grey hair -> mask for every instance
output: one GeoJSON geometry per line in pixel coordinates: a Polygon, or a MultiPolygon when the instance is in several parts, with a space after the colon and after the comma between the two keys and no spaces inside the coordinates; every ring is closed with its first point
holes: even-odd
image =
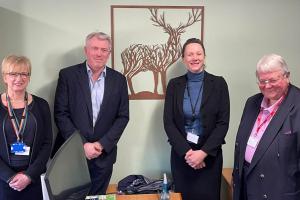
{"type": "Polygon", "coordinates": [[[282,71],[284,74],[289,73],[288,65],[287,64],[282,56],[275,54],[268,54],[270,55],[265,55],[258,61],[256,69],[256,75],[260,72],[270,72],[275,70],[278,69],[282,70],[282,71]]]}
{"type": "Polygon", "coordinates": [[[89,34],[86,36],[85,42],[85,46],[87,46],[88,41],[93,38],[95,37],[100,40],[107,40],[109,43],[111,47],[112,40],[111,42],[111,37],[105,33],[101,32],[93,32],[89,34]]]}

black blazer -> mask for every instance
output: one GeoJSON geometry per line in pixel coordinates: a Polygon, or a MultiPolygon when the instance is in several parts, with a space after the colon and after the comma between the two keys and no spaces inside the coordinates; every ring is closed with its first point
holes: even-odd
{"type": "Polygon", "coordinates": [[[111,165],[116,161],[117,149],[117,144],[129,120],[129,104],[126,78],[118,72],[108,67],[106,69],[105,86],[103,100],[98,118],[93,129],[91,94],[90,95],[89,81],[86,66],[86,62],[65,68],[60,71],[55,97],[54,110],[55,121],[61,135],[66,139],[76,130],[79,130],[85,142],[92,142],[99,141],[104,148],[104,152],[101,156],[97,158],[99,164],[105,166],[111,165]]]}
{"type": "Polygon", "coordinates": [[[184,156],[189,149],[201,149],[211,156],[215,156],[221,148],[221,145],[225,143],[224,138],[228,130],[230,109],[228,88],[225,80],[221,77],[215,76],[204,71],[204,81],[202,101],[200,111],[202,116],[204,133],[203,134],[203,139],[195,146],[191,147],[191,144],[186,141],[186,133],[184,127],[183,99],[187,81],[187,80],[185,75],[170,80],[167,89],[164,111],[164,127],[173,150],[180,156],[184,156]]]}
{"type": "MultiPolygon", "coordinates": [[[[259,143],[251,163],[247,174],[245,175],[247,179],[249,200],[266,198],[274,200],[300,200],[300,89],[290,84],[288,93],[285,99],[280,106],[275,115],[272,119],[259,143]]],[[[236,138],[235,149],[233,177],[234,187],[234,200],[244,200],[242,176],[247,142],[259,112],[261,103],[264,96],[260,93],[249,98],[246,103],[241,120],[236,138]]]]}
{"type": "MultiPolygon", "coordinates": [[[[33,182],[40,181],[40,175],[46,171],[46,164],[49,158],[52,146],[52,134],[51,115],[48,103],[43,99],[33,95],[32,105],[29,111],[32,115],[36,121],[36,131],[34,134],[34,140],[31,148],[30,159],[29,167],[23,172],[30,176],[33,182]]],[[[10,149],[7,148],[9,147],[6,143],[6,137],[4,134],[3,126],[4,120],[7,120],[8,112],[6,107],[2,103],[0,106],[0,123],[1,127],[0,132],[0,179],[8,183],[9,178],[10,178],[17,173],[8,166],[10,166],[9,155],[10,149]]]]}

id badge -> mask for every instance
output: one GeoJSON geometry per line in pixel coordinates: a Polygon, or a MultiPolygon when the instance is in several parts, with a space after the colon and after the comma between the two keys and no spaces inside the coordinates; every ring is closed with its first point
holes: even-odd
{"type": "Polygon", "coordinates": [[[196,144],[198,143],[199,136],[194,134],[191,132],[187,132],[187,139],[188,141],[193,143],[196,144]]]}
{"type": "Polygon", "coordinates": [[[250,136],[248,140],[247,145],[248,145],[253,148],[256,148],[259,142],[259,141],[256,137],[250,136]]]}
{"type": "Polygon", "coordinates": [[[16,155],[29,155],[30,149],[30,147],[25,145],[23,142],[15,142],[17,143],[13,143],[11,146],[11,153],[15,154],[16,155]]]}

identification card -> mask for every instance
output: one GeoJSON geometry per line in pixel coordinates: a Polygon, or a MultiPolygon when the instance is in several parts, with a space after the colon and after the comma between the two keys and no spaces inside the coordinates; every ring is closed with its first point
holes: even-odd
{"type": "Polygon", "coordinates": [[[25,146],[25,151],[23,152],[16,152],[15,155],[20,155],[29,156],[30,152],[30,147],[25,145],[24,148],[25,146]]]}
{"type": "Polygon", "coordinates": [[[196,144],[198,143],[199,136],[194,134],[191,132],[187,132],[187,139],[188,141],[193,143],[196,144]]]}
{"type": "Polygon", "coordinates": [[[248,140],[247,145],[251,146],[252,148],[256,148],[259,142],[258,138],[251,136],[250,136],[248,140]]]}
{"type": "Polygon", "coordinates": [[[11,153],[15,154],[16,155],[29,155],[30,149],[31,148],[27,146],[22,142],[15,142],[17,143],[13,143],[11,146],[11,153]]]}
{"type": "Polygon", "coordinates": [[[11,146],[11,153],[22,152],[26,151],[25,150],[25,144],[21,142],[15,142],[17,143],[13,143],[11,146]]]}

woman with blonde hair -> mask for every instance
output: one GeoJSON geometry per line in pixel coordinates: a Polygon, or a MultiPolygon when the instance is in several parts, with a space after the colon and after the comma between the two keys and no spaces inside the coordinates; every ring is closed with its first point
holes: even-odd
{"type": "Polygon", "coordinates": [[[31,71],[31,64],[28,58],[22,56],[10,55],[5,57],[2,63],[2,77],[6,88],[5,92],[1,94],[0,103],[0,123],[1,127],[0,132],[0,200],[11,200],[20,199],[24,200],[35,199],[42,199],[42,192],[40,179],[40,175],[46,171],[46,164],[50,155],[52,144],[52,135],[51,116],[48,103],[43,99],[27,92],[27,87],[30,81],[31,71]]]}

